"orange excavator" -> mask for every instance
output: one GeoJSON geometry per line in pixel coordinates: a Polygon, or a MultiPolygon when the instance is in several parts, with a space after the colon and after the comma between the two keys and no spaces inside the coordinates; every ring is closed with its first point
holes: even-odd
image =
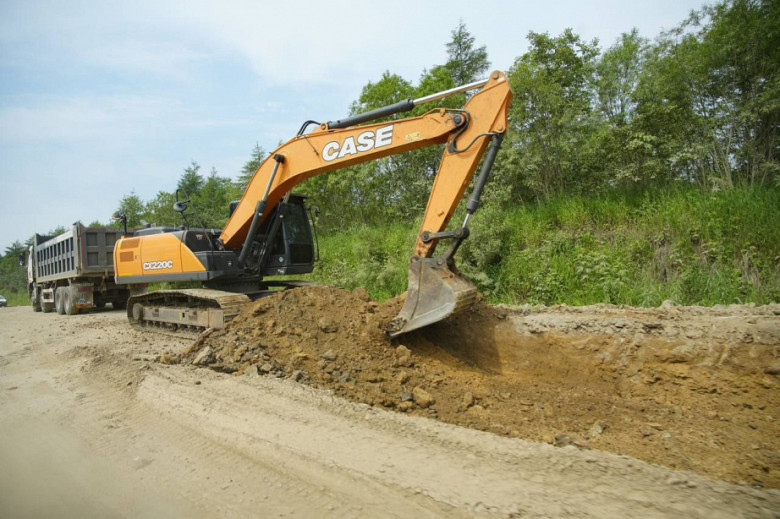
{"type": "Polygon", "coordinates": [[[512,94],[505,73],[494,71],[489,78],[417,99],[410,99],[357,115],[326,123],[306,122],[296,136],[279,147],[260,165],[239,202],[231,204],[231,216],[223,230],[189,226],[189,219],[198,216],[185,196],[173,206],[184,218],[184,227],[147,227],[121,239],[113,249],[116,284],[143,284],[157,282],[200,282],[204,288],[161,290],[131,296],[126,309],[131,324],[191,329],[222,328],[248,301],[303,283],[287,281],[269,281],[264,277],[308,273],[314,269],[315,251],[313,235],[305,204],[306,197],[291,193],[295,185],[313,176],[425,146],[446,143],[408,269],[408,293],[403,308],[386,329],[391,338],[441,320],[471,305],[478,295],[474,285],[457,272],[453,258],[461,243],[469,236],[468,220],[478,207],[480,198],[507,127],[507,113],[512,94]],[[420,116],[366,124],[457,93],[476,90],[461,109],[436,108],[420,116]],[[465,208],[467,213],[461,226],[448,231],[447,226],[484,156],[483,164],[465,208]],[[444,253],[434,257],[434,251],[441,240],[450,242],[444,253]],[[313,123],[319,125],[315,131],[305,132],[313,123]]]}

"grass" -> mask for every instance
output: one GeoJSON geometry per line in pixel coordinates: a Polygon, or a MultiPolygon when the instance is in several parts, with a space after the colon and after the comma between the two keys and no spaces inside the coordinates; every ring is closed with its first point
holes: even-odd
{"type": "Polygon", "coordinates": [[[373,298],[381,301],[394,296],[406,290],[407,276],[407,265],[415,240],[416,228],[398,224],[382,227],[374,227],[360,226],[344,232],[321,236],[319,240],[321,256],[310,279],[343,286],[349,290],[359,286],[367,289],[373,298]]]}
{"type": "Polygon", "coordinates": [[[16,306],[27,306],[31,304],[28,294],[25,292],[7,292],[3,294],[7,301],[9,307],[16,306]]]}
{"type": "MultiPolygon", "coordinates": [[[[776,188],[744,188],[705,194],[691,187],[635,193],[611,193],[593,197],[562,196],[540,203],[500,208],[487,206],[472,218],[472,233],[457,256],[460,268],[492,302],[578,305],[603,303],[656,306],[668,299],[683,305],[706,305],[738,303],[762,304],[780,301],[780,191],[776,188]]],[[[417,223],[372,227],[358,226],[347,231],[327,234],[319,239],[322,257],[313,275],[314,279],[351,288],[362,286],[380,301],[406,290],[406,265],[414,245],[417,223]]]]}

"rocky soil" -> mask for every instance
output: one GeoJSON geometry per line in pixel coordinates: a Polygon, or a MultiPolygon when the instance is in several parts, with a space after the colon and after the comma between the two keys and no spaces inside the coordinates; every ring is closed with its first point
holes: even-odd
{"type": "Polygon", "coordinates": [[[759,487],[780,488],[780,306],[677,307],[668,303],[654,310],[602,305],[587,307],[493,307],[482,304],[438,324],[391,341],[383,331],[403,302],[397,299],[378,305],[360,289],[352,292],[330,287],[308,287],[291,290],[250,304],[226,329],[207,333],[180,354],[163,354],[161,362],[191,364],[230,374],[285,378],[310,386],[332,390],[337,395],[356,402],[511,437],[523,438],[561,446],[608,451],[677,469],[689,470],[712,478],[759,487]]]}

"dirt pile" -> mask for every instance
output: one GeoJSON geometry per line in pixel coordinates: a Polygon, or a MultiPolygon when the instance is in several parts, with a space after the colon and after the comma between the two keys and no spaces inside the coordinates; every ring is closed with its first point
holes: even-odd
{"type": "Polygon", "coordinates": [[[397,314],[403,301],[397,299],[380,305],[370,299],[364,291],[349,292],[338,288],[316,286],[286,291],[272,297],[262,299],[249,305],[225,329],[204,334],[177,361],[190,363],[229,373],[253,373],[290,378],[316,386],[334,389],[337,394],[365,403],[410,411],[417,408],[406,393],[426,381],[427,370],[412,359],[412,352],[405,346],[392,343],[383,332],[391,318],[397,314]]]}
{"type": "Polygon", "coordinates": [[[252,303],[225,329],[204,335],[173,361],[198,365],[229,373],[284,377],[322,388],[351,400],[501,434],[584,448],[598,448],[729,481],[780,488],[780,397],[777,390],[780,371],[780,305],[761,307],[682,308],[667,304],[655,310],[606,306],[580,307],[501,308],[479,305],[446,321],[390,341],[383,329],[400,308],[400,299],[377,305],[360,289],[353,293],[328,287],[308,287],[289,291],[252,303]]]}

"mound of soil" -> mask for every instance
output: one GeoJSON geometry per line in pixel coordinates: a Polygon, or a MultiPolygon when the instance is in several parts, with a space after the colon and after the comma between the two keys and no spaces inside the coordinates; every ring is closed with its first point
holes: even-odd
{"type": "Polygon", "coordinates": [[[361,289],[351,292],[331,287],[313,286],[286,291],[248,305],[225,329],[205,333],[174,361],[199,365],[227,373],[285,377],[320,388],[355,401],[474,428],[559,445],[601,449],[734,482],[778,488],[780,483],[780,397],[777,390],[780,370],[780,305],[760,307],[737,306],[709,308],[664,306],[655,310],[608,306],[504,308],[478,304],[462,314],[391,341],[383,330],[400,309],[400,298],[378,305],[361,289]]]}

